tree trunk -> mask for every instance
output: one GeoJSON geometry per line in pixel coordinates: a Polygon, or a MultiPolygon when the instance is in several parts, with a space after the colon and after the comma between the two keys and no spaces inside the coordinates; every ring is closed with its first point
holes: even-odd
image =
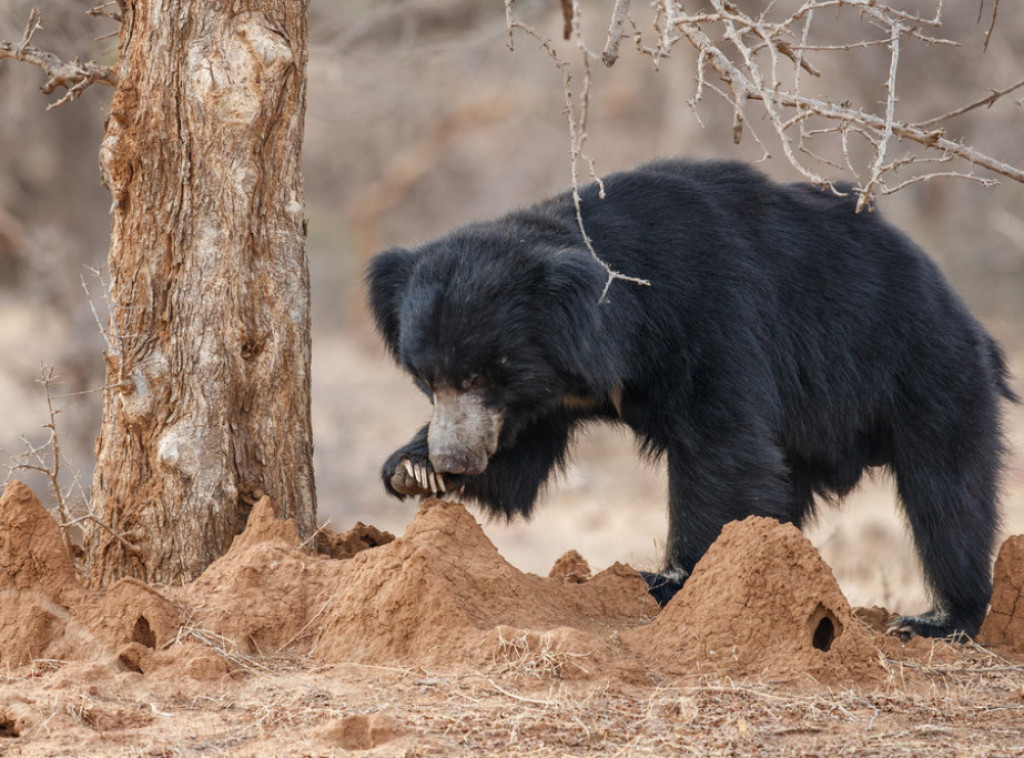
{"type": "Polygon", "coordinates": [[[120,75],[99,157],[104,181],[113,196],[107,382],[92,493],[93,511],[101,523],[91,521],[86,532],[86,570],[92,585],[107,584],[125,575],[167,584],[189,581],[225,551],[244,525],[253,501],[267,493],[279,517],[294,517],[303,538],[314,533],[315,511],[310,414],[309,278],[305,255],[304,201],[300,162],[305,104],[308,0],[242,0],[233,4],[203,0],[124,0],[120,45],[120,75]]]}

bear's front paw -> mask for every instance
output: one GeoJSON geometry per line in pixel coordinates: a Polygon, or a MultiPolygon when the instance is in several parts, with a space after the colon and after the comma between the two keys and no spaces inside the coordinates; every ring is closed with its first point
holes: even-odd
{"type": "Polygon", "coordinates": [[[689,576],[689,572],[680,568],[670,568],[661,573],[656,573],[644,571],[638,571],[647,584],[649,593],[660,606],[664,607],[679,591],[689,576]]]}
{"type": "Polygon", "coordinates": [[[428,459],[420,456],[405,456],[389,462],[383,472],[385,484],[392,493],[401,497],[425,495],[437,495],[446,493],[449,488],[444,476],[434,471],[428,459]]]}

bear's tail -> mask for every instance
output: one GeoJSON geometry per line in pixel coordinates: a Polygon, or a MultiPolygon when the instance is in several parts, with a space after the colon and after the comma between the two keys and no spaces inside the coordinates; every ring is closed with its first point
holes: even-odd
{"type": "Polygon", "coordinates": [[[1008,400],[1015,403],[1021,403],[1021,398],[1009,387],[1009,373],[1003,352],[996,342],[990,337],[988,337],[989,354],[995,373],[995,378],[996,388],[1003,397],[1008,400]]]}

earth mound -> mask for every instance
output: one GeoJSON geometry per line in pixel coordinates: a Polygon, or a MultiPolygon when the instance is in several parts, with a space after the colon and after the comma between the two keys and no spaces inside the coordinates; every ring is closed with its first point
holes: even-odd
{"type": "Polygon", "coordinates": [[[61,539],[59,527],[28,486],[13,480],[5,488],[0,501],[0,664],[19,666],[34,660],[86,660],[103,658],[131,644],[153,649],[174,638],[180,623],[179,610],[158,591],[141,582],[129,579],[122,580],[105,591],[88,590],[80,582],[73,563],[61,539]]]}
{"type": "MultiPolygon", "coordinates": [[[[816,681],[827,685],[868,686],[884,680],[878,648],[893,656],[894,639],[885,640],[854,615],[827,565],[796,528],[756,517],[728,525],[676,597],[662,610],[657,607],[636,571],[620,563],[593,575],[583,557],[571,550],[557,562],[548,578],[524,573],[505,561],[463,505],[427,499],[399,539],[361,524],[344,534],[321,534],[319,553],[302,546],[292,521],[276,520],[268,497],[254,505],[247,528],[197,581],[182,587],[155,587],[126,579],[103,591],[82,586],[55,522],[25,485],[12,481],[0,498],[0,665],[16,667],[44,659],[78,662],[164,678],[215,681],[235,669],[285,655],[328,664],[353,663],[380,666],[422,666],[441,671],[468,671],[567,679],[602,677],[645,682],[648,677],[720,674],[739,679],[816,681]]],[[[1020,651],[1024,634],[1019,599],[1023,585],[1024,538],[1015,538],[1000,553],[992,615],[983,630],[987,640],[1020,651]]]]}
{"type": "Polygon", "coordinates": [[[567,583],[581,583],[587,581],[591,578],[591,570],[587,561],[575,550],[570,550],[564,554],[557,560],[549,573],[549,579],[559,579],[567,583]]]}
{"type": "Polygon", "coordinates": [[[459,504],[427,499],[401,538],[372,550],[362,551],[346,562],[344,577],[334,588],[313,645],[325,660],[394,661],[446,666],[465,664],[480,665],[508,652],[501,639],[569,627],[577,631],[563,636],[558,644],[575,652],[585,649],[588,654],[615,630],[624,630],[657,613],[657,607],[645,591],[643,581],[635,571],[617,564],[582,583],[567,583],[522,573],[502,558],[472,516],[459,504]],[[504,636],[494,633],[504,627],[504,636]]]}
{"type": "Polygon", "coordinates": [[[45,658],[59,659],[68,655],[72,646],[85,644],[85,640],[68,640],[75,630],[66,613],[67,607],[81,604],[88,594],[79,582],[71,559],[62,542],[58,525],[27,486],[13,480],[5,487],[0,503],[0,642],[0,665],[21,666],[31,660],[45,658]]]}
{"type": "Polygon", "coordinates": [[[1007,538],[999,551],[994,569],[993,593],[990,610],[976,638],[980,644],[1004,646],[1017,653],[1024,653],[1024,534],[1007,538]]]}
{"type": "Polygon", "coordinates": [[[192,636],[208,635],[231,642],[243,656],[312,652],[318,660],[330,663],[346,662],[431,665],[448,668],[489,663],[510,653],[505,638],[517,639],[531,631],[570,627],[579,631],[562,636],[558,644],[589,654],[594,646],[586,636],[629,627],[658,612],[637,573],[624,566],[613,566],[586,583],[563,586],[560,582],[524,574],[503,559],[462,505],[433,500],[425,502],[402,538],[388,540],[362,527],[341,538],[327,537],[332,549],[370,539],[381,544],[361,549],[342,560],[301,551],[292,521],[275,520],[269,499],[255,505],[247,530],[238,536],[227,554],[213,563],[195,583],[174,592],[182,605],[193,609],[187,625],[192,636]]]}
{"type": "Polygon", "coordinates": [[[677,595],[649,627],[631,632],[627,640],[660,670],[676,673],[696,671],[773,679],[808,675],[826,684],[873,684],[884,675],[868,630],[854,616],[831,571],[810,542],[796,527],[765,518],[752,517],[727,525],[677,595]]]}

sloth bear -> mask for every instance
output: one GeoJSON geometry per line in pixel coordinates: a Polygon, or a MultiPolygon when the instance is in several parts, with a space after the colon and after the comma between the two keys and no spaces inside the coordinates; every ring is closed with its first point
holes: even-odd
{"type": "Polygon", "coordinates": [[[569,192],[490,222],[474,223],[412,250],[394,249],[375,256],[366,275],[372,314],[391,354],[433,403],[432,420],[386,461],[382,472],[385,488],[398,497],[456,492],[505,517],[529,516],[541,485],[563,464],[575,429],[589,420],[623,423],[636,433],[642,453],[668,458],[669,529],[664,573],[644,573],[652,594],[663,605],[673,596],[727,522],[754,514],[800,525],[815,511],[815,495],[833,501],[852,491],[867,466],[890,468],[934,599],[934,608],[922,616],[900,618],[893,629],[906,637],[977,633],[989,600],[1001,443],[999,396],[1013,400],[1001,351],[924,253],[875,212],[857,214],[852,192],[842,196],[805,184],[776,184],[743,163],[661,161],[604,179],[605,198],[593,184],[582,190],[582,221],[598,257],[619,273],[648,280],[649,287],[616,279],[603,299],[608,273],[585,246],[569,192]]]}

